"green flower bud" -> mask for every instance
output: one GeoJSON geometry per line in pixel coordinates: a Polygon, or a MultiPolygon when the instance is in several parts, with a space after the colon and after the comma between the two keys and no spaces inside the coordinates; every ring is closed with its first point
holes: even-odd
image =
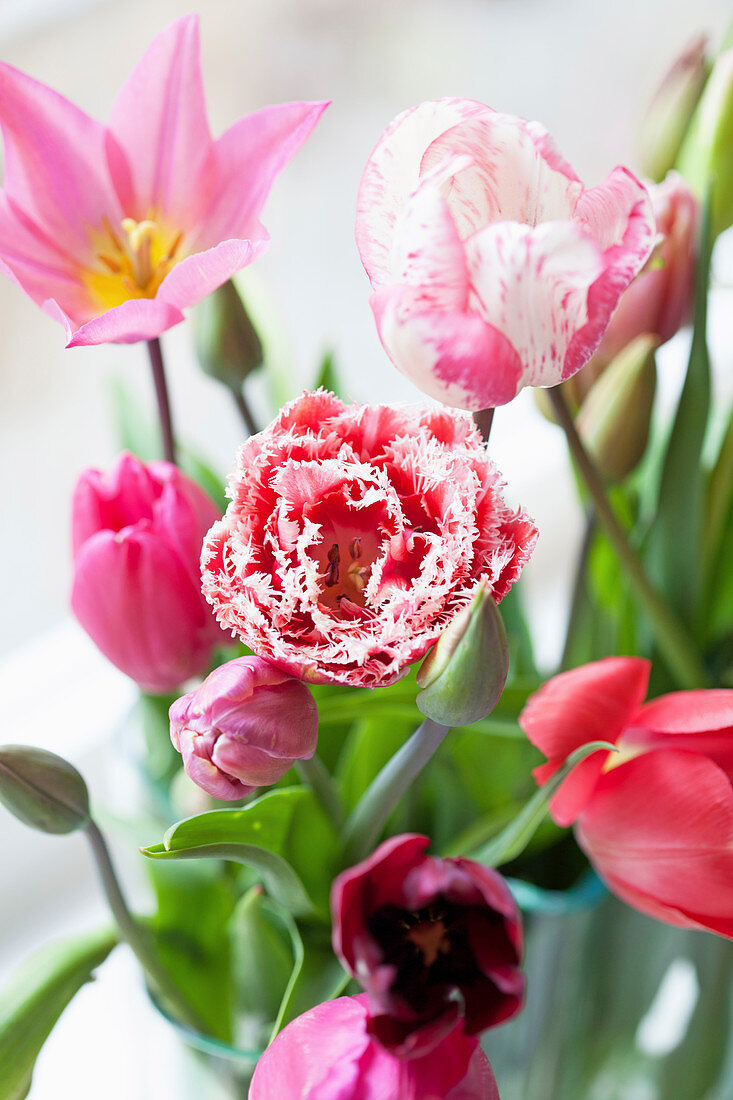
{"type": "Polygon", "coordinates": [[[699,36],[692,41],[670,67],[649,104],[640,126],[638,136],[639,155],[642,172],[656,182],[661,181],[674,166],[706,83],[710,69],[706,54],[707,40],[705,36],[699,36]]]}
{"type": "Polygon", "coordinates": [[[481,587],[471,604],[455,617],[423,662],[417,676],[418,686],[422,689],[417,696],[417,705],[425,716],[443,725],[453,726],[466,725],[485,717],[494,709],[502,693],[508,672],[509,658],[508,642],[501,616],[487,587],[481,587]]]}
{"type": "Polygon", "coordinates": [[[51,834],[66,834],[86,826],[89,820],[89,799],[86,785],[81,775],[70,763],[53,753],[33,747],[11,745],[0,747],[0,800],[13,815],[28,826],[51,834]]]}
{"type": "Polygon", "coordinates": [[[733,223],[733,47],[718,55],[681,149],[678,161],[679,170],[702,202],[707,198],[708,189],[712,184],[712,230],[714,238],[733,223]]]}
{"type": "Polygon", "coordinates": [[[208,374],[233,390],[239,391],[245,378],[263,363],[263,349],[258,335],[248,315],[243,302],[233,282],[229,280],[197,305],[194,315],[194,330],[196,354],[201,368],[208,374]]]}
{"type": "Polygon", "coordinates": [[[609,364],[588,392],[576,421],[578,433],[602,474],[610,482],[622,480],[635,468],[645,452],[647,443],[656,385],[655,351],[659,342],[656,336],[646,334],[636,338],[609,364]]]}

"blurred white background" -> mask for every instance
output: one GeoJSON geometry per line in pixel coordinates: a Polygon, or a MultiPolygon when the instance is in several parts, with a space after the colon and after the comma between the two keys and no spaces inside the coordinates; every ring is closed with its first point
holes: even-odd
{"type": "MultiPolygon", "coordinates": [[[[313,136],[276,183],[263,218],[273,240],[269,251],[255,266],[260,290],[274,302],[279,344],[287,348],[302,386],[311,383],[322,351],[332,347],[351,396],[362,400],[416,400],[420,396],[389,364],[377,339],[368,303],[368,286],[353,240],[355,194],[366,156],[393,115],[422,99],[451,95],[474,97],[504,111],[538,119],[552,132],[565,155],[588,184],[598,183],[617,162],[635,168],[635,123],[668,61],[701,29],[720,39],[733,12],[728,0],[450,0],[201,0],[203,60],[212,128],[217,134],[242,114],[270,102],[292,99],[333,99],[313,136]]],[[[64,350],[64,332],[5,279],[0,284],[0,468],[3,472],[2,609],[0,688],[4,702],[2,740],[35,742],[68,754],[93,778],[111,774],[107,744],[134,693],[127,681],[105,665],[67,615],[70,568],[67,506],[80,467],[108,464],[117,451],[110,388],[117,377],[148,405],[153,396],[142,346],[64,350]]],[[[0,0],[0,57],[58,89],[96,116],[104,118],[120,85],[154,34],[189,7],[176,0],[0,0]]],[[[527,393],[497,414],[491,446],[515,502],[521,502],[537,520],[542,537],[527,576],[540,657],[551,663],[561,634],[579,523],[561,436],[540,417],[527,393]]],[[[31,1100],[97,1100],[102,1082],[106,1100],[148,1098],[146,1054],[135,1046],[140,1030],[153,1024],[122,954],[70,1009],[39,1063],[31,1100]]],[[[101,913],[81,842],[37,837],[1,816],[0,828],[0,982],[19,955],[59,930],[83,927],[101,913]]],[[[163,337],[178,433],[225,474],[240,438],[239,422],[227,394],[198,372],[191,354],[189,326],[183,325],[163,337]]],[[[714,297],[711,324],[717,381],[730,392],[733,352],[729,323],[731,292],[722,287],[714,297]]],[[[681,335],[660,354],[661,400],[673,398],[688,337],[681,335]]],[[[253,403],[264,418],[262,391],[254,388],[253,403]]],[[[178,1095],[172,1085],[156,1095],[178,1095]]]]}

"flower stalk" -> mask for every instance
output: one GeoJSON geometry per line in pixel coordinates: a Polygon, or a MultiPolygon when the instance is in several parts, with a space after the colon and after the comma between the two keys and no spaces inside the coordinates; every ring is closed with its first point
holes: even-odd
{"type": "Polygon", "coordinates": [[[608,499],[602,479],[579,436],[565,397],[560,387],[554,387],[548,391],[558,421],[565,433],[569,448],[593,501],[597,516],[622,564],[653,629],[657,645],[669,668],[681,686],[688,689],[705,686],[707,675],[694,645],[686,629],[657,590],[648,579],[638,555],[631,545],[608,499]]]}
{"type": "Polygon", "coordinates": [[[161,347],[159,337],[147,342],[149,356],[152,372],[158,409],[164,457],[169,462],[176,464],[176,446],[173,430],[170,403],[161,347]]]}
{"type": "Polygon", "coordinates": [[[339,829],[344,824],[344,808],[334,783],[327,769],[319,757],[314,755],[311,759],[296,760],[296,768],[302,780],[314,793],[329,817],[339,829]]]}

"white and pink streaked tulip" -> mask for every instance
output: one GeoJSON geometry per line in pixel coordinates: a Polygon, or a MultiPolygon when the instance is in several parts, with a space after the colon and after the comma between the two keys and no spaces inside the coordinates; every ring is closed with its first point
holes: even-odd
{"type": "Polygon", "coordinates": [[[58,93],[6,64],[0,64],[0,118],[5,150],[5,187],[0,193],[0,266],[45,312],[65,325],[69,346],[152,339],[183,320],[183,310],[202,299],[250,262],[265,248],[269,238],[258,218],[274,179],[310,134],[326,104],[297,102],[268,107],[240,119],[215,141],[209,131],[200,64],[198,18],[192,14],[173,23],[154,40],[117,97],[107,126],[93,119],[58,93]]]}
{"type": "Polygon", "coordinates": [[[202,558],[203,589],[223,627],[235,631],[253,651],[289,673],[311,682],[333,682],[372,687],[393,682],[424,654],[483,585],[497,602],[507,593],[532,551],[538,533],[528,517],[504,503],[500,478],[470,417],[419,405],[403,407],[346,405],[328,392],[307,393],[284,408],[269,427],[243,444],[229,482],[230,506],[206,538],[202,558]]]}
{"type": "Polygon", "coordinates": [[[625,168],[616,168],[602,185],[587,190],[540,124],[496,112],[475,100],[445,99],[424,103],[399,115],[381,136],[367,163],[358,197],[356,236],[361,258],[375,291],[371,301],[381,341],[397,368],[424,392],[454,407],[475,410],[507,403],[525,386],[551,387],[573,375],[588,361],[600,340],[621,294],[647,261],[655,241],[654,220],[647,189],[625,168]]]}

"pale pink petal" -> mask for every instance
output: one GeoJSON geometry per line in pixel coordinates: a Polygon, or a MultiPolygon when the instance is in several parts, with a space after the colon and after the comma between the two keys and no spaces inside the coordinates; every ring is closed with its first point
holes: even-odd
{"type": "Polygon", "coordinates": [[[444,185],[444,192],[462,239],[489,224],[499,221],[515,221],[534,226],[542,222],[568,219],[572,216],[583,187],[571,168],[561,157],[547,132],[540,126],[512,116],[489,112],[460,122],[434,140],[427,148],[422,158],[421,171],[427,172],[449,155],[468,155],[472,160],[472,164],[458,172],[444,185]]]}
{"type": "Polygon", "coordinates": [[[156,338],[168,329],[184,320],[184,316],[179,308],[158,298],[133,298],[89,321],[76,330],[66,346],[70,347],[94,345],[110,342],[129,343],[156,338]]]}
{"type": "Polygon", "coordinates": [[[421,162],[426,147],[442,133],[463,120],[492,113],[490,108],[473,100],[446,98],[423,103],[400,114],[384,132],[370,155],[360,185],[357,202],[356,237],[361,259],[375,289],[391,282],[391,253],[393,232],[401,209],[420,181],[421,162]]]}
{"type": "Polygon", "coordinates": [[[605,773],[597,785],[594,796],[581,815],[576,831],[579,841],[600,874],[628,886],[629,890],[653,897],[657,906],[670,907],[668,919],[675,923],[674,911],[690,914],[704,914],[703,923],[722,920],[730,923],[733,910],[733,791],[730,778],[714,762],[694,752],[662,749],[645,753],[605,773]]]}
{"type": "Polygon", "coordinates": [[[397,286],[376,291],[371,300],[381,342],[399,370],[424,392],[452,407],[475,410],[506,403],[516,395],[521,383],[522,365],[516,351],[504,334],[477,314],[460,311],[437,310],[414,312],[415,293],[414,288],[397,286]]]}
{"type": "Polygon", "coordinates": [[[589,233],[571,222],[551,222],[532,227],[511,222],[501,222],[481,230],[466,241],[469,271],[474,291],[472,306],[484,320],[502,332],[515,349],[522,363],[521,385],[550,386],[559,383],[567,352],[579,330],[588,323],[588,292],[604,270],[604,257],[589,233]]]}
{"type": "Polygon", "coordinates": [[[159,289],[156,300],[181,310],[198,302],[220,286],[264,251],[269,242],[266,238],[255,241],[247,240],[225,240],[205,251],[188,256],[175,265],[165,278],[159,289]]]}
{"type": "Polygon", "coordinates": [[[150,216],[151,207],[178,226],[189,226],[197,206],[201,172],[209,156],[212,142],[208,126],[201,70],[198,16],[191,14],[178,19],[155,38],[121,89],[111,111],[109,126],[130,164],[133,208],[125,210],[125,214],[140,219],[150,216]]]}
{"type": "MultiPolygon", "coordinates": [[[[82,263],[90,254],[89,227],[99,225],[103,216],[121,218],[121,210],[109,175],[106,151],[107,135],[105,128],[55,91],[4,63],[0,63],[0,118],[5,150],[5,192],[65,254],[82,263]]],[[[0,237],[0,256],[4,253],[5,241],[0,237]]]]}
{"type": "Polygon", "coordinates": [[[324,102],[292,102],[263,108],[240,119],[215,142],[212,154],[210,185],[206,193],[199,196],[199,225],[194,228],[194,243],[201,248],[220,240],[234,237],[243,238],[262,235],[257,220],[275,178],[308,138],[328,103],[324,102]]]}

